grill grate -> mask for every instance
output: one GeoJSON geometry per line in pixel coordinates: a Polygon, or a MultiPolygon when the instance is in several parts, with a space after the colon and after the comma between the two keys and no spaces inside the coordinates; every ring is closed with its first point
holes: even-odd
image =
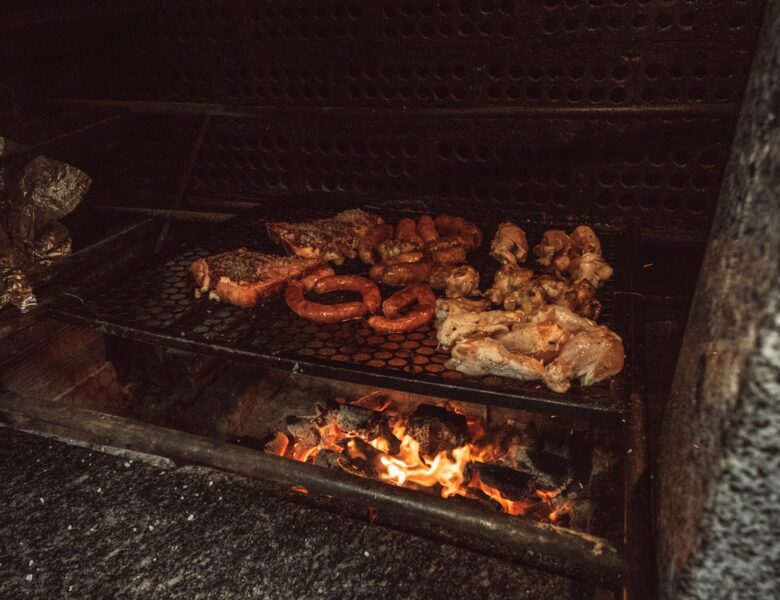
{"type": "MultiPolygon", "coordinates": [[[[83,302],[68,297],[52,311],[61,319],[97,327],[110,334],[216,355],[239,361],[450,398],[512,407],[612,424],[622,415],[624,382],[628,369],[616,380],[585,388],[575,387],[565,395],[554,394],[537,382],[522,382],[495,377],[469,378],[444,366],[449,355],[438,348],[432,326],[407,334],[377,335],[361,321],[338,324],[317,324],[297,317],[279,297],[247,312],[231,305],[195,299],[189,267],[194,259],[244,245],[261,251],[278,252],[278,248],[266,238],[262,215],[234,219],[202,243],[185,244],[177,254],[151,264],[128,278],[78,293],[83,302]]],[[[604,308],[603,320],[624,335],[629,329],[619,320],[614,295],[627,275],[625,234],[600,232],[606,255],[621,275],[601,289],[604,308]]],[[[496,266],[485,251],[472,261],[488,283],[496,266]]],[[[544,228],[526,225],[531,240],[538,240],[544,228]]],[[[495,231],[495,223],[483,225],[487,237],[495,231]]],[[[352,264],[352,271],[365,272],[364,265],[352,264]]],[[[386,297],[392,290],[383,290],[386,297]]]]}

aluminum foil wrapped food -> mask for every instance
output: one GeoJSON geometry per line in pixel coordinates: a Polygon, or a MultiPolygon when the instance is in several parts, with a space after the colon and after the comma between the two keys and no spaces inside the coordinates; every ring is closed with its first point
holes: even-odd
{"type": "MultiPolygon", "coordinates": [[[[72,242],[68,229],[58,221],[72,211],[80,202],[92,183],[90,177],[76,167],[38,155],[23,166],[0,168],[0,249],[0,308],[10,303],[24,312],[37,304],[30,281],[33,275],[71,252],[72,242]]],[[[0,137],[0,156],[24,147],[0,137]]]]}

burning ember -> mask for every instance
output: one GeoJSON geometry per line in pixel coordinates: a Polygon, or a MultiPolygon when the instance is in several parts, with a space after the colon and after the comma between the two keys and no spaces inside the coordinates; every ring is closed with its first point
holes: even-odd
{"type": "Polygon", "coordinates": [[[413,489],[428,489],[446,498],[461,496],[498,506],[509,515],[524,515],[556,524],[567,524],[573,513],[573,499],[577,497],[572,471],[560,456],[547,456],[546,464],[540,442],[530,431],[510,422],[492,432],[481,419],[429,404],[419,404],[411,415],[394,408],[383,395],[372,394],[351,403],[338,399],[318,408],[318,414],[312,417],[291,419],[285,431],[279,431],[265,443],[265,451],[296,460],[345,470],[350,473],[413,489]]]}

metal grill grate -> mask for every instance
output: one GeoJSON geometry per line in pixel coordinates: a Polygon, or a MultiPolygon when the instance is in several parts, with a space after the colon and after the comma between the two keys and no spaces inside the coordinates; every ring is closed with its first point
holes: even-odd
{"type": "MultiPolygon", "coordinates": [[[[237,218],[203,242],[183,247],[181,252],[125,279],[79,293],[83,303],[69,297],[53,312],[64,320],[96,326],[108,333],[221,356],[239,361],[452,398],[532,410],[614,424],[623,411],[622,378],[586,388],[575,387],[565,395],[556,395],[537,382],[522,382],[493,377],[473,379],[444,367],[449,355],[438,348],[432,326],[408,334],[378,335],[358,321],[341,324],[316,324],[297,317],[279,297],[251,311],[192,297],[194,284],[188,269],[194,259],[244,245],[250,248],[278,253],[278,249],[267,240],[261,216],[237,218]]],[[[605,253],[620,274],[626,275],[624,235],[602,232],[605,253]]],[[[618,318],[612,293],[622,286],[620,276],[603,288],[604,320],[624,334],[629,330],[618,318]]],[[[474,261],[486,282],[490,282],[496,266],[485,253],[474,261]]],[[[532,240],[540,237],[543,227],[527,227],[532,240]]],[[[495,232],[495,223],[483,227],[488,236],[495,232]]],[[[366,271],[362,265],[353,264],[355,272],[366,271]]],[[[382,290],[385,297],[392,291],[382,290]]]]}

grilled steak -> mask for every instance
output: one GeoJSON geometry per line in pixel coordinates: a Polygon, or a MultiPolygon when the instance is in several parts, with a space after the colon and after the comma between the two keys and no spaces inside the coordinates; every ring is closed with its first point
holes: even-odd
{"type": "Polygon", "coordinates": [[[305,258],[297,256],[285,257],[252,252],[244,248],[196,260],[191,264],[191,271],[197,283],[196,298],[207,292],[210,299],[225,301],[244,308],[251,308],[262,298],[267,297],[283,288],[286,282],[306,275],[323,264],[319,258],[305,258]]]}
{"type": "Polygon", "coordinates": [[[342,212],[333,217],[298,223],[280,222],[268,222],[266,226],[269,237],[275,242],[281,244],[288,253],[303,257],[317,257],[325,261],[341,265],[346,258],[356,258],[359,241],[372,226],[383,223],[382,218],[359,209],[350,209],[342,212]]]}

